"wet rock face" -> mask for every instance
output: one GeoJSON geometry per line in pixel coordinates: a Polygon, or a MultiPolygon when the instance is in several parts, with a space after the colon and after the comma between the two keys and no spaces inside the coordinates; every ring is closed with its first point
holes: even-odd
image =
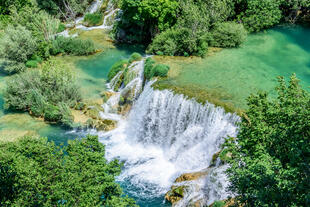
{"type": "Polygon", "coordinates": [[[172,186],[171,190],[166,193],[165,198],[165,199],[173,204],[174,204],[182,199],[183,199],[184,196],[185,186],[172,186]]]}
{"type": "Polygon", "coordinates": [[[175,182],[177,183],[179,182],[190,181],[200,179],[202,177],[207,175],[208,173],[208,171],[199,171],[201,172],[187,173],[183,174],[177,178],[176,178],[175,182]]]}

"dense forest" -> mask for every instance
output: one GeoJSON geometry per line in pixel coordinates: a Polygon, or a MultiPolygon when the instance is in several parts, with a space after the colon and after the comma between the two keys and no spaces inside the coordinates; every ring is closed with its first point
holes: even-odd
{"type": "MultiPolygon", "coordinates": [[[[83,17],[83,26],[90,27],[102,24],[109,1],[103,1],[97,12],[90,13],[88,9],[94,0],[5,0],[0,2],[0,68],[7,81],[3,89],[4,109],[8,112],[26,112],[49,123],[68,129],[78,128],[74,121],[73,110],[98,110],[84,104],[81,88],[76,79],[75,71],[67,65],[55,59],[60,56],[89,56],[102,52],[96,42],[88,38],[61,35],[66,29],[74,30],[77,19],[83,17]]],[[[247,100],[247,108],[240,113],[241,120],[238,126],[239,132],[236,137],[227,137],[219,153],[225,155],[221,162],[230,165],[226,173],[230,183],[229,189],[234,195],[232,203],[226,205],[224,201],[216,202],[212,206],[275,206],[279,207],[292,206],[310,206],[310,95],[291,70],[292,75],[288,83],[283,77],[279,77],[275,98],[265,91],[250,95],[247,100]]],[[[124,44],[142,44],[146,54],[163,57],[170,56],[198,57],[205,58],[209,48],[238,48],[247,40],[247,36],[273,27],[280,24],[310,24],[310,0],[111,0],[114,7],[120,9],[113,27],[108,34],[113,44],[117,46],[124,44]]],[[[116,179],[121,173],[124,164],[116,159],[107,161],[105,147],[96,136],[89,136],[74,140],[67,144],[59,146],[49,139],[27,136],[12,142],[0,142],[0,206],[89,206],[126,207],[137,206],[135,200],[124,193],[116,179]]],[[[148,81],[163,80],[168,76],[170,66],[159,61],[152,57],[147,57],[135,52],[127,59],[122,59],[113,64],[107,75],[107,83],[118,77],[112,88],[112,94],[129,85],[133,75],[129,71],[138,61],[143,61],[142,83],[144,87],[148,81]]],[[[128,107],[130,109],[135,100],[124,92],[119,95],[118,109],[128,107]]],[[[106,92],[101,99],[107,99],[112,95],[106,92]]]]}

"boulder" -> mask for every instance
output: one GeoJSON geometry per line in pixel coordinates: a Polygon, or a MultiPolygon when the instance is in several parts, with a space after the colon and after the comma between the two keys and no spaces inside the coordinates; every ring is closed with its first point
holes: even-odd
{"type": "Polygon", "coordinates": [[[165,199],[173,204],[174,204],[182,199],[183,199],[184,196],[185,186],[172,186],[170,191],[167,192],[165,196],[165,199]]]}

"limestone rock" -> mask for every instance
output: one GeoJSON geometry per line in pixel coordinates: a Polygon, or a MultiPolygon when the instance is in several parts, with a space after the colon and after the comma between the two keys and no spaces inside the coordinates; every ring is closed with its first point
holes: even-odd
{"type": "Polygon", "coordinates": [[[184,194],[185,186],[172,186],[171,190],[166,193],[165,198],[165,199],[173,204],[181,200],[184,196],[184,194]]]}

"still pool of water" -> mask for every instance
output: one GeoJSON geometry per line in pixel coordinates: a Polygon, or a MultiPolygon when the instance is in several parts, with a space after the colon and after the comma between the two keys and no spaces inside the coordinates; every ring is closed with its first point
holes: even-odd
{"type": "Polygon", "coordinates": [[[274,89],[277,84],[277,76],[283,76],[288,79],[294,72],[301,81],[303,87],[309,89],[310,83],[310,28],[298,26],[283,26],[256,34],[249,35],[247,42],[243,44],[240,48],[230,49],[225,49],[199,61],[188,63],[179,63],[181,70],[179,75],[172,80],[178,86],[194,85],[203,89],[215,91],[222,95],[222,101],[227,102],[231,102],[236,106],[242,108],[246,107],[246,99],[250,94],[259,91],[266,91],[274,95],[274,89]]]}

